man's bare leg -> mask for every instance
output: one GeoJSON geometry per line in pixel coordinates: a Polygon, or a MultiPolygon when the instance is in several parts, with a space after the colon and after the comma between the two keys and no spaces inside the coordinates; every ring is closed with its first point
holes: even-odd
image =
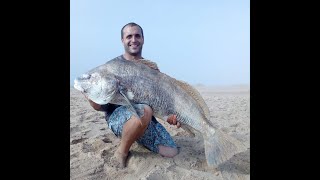
{"type": "Polygon", "coordinates": [[[132,144],[139,138],[143,135],[149,124],[151,120],[152,116],[152,110],[148,105],[144,106],[144,115],[140,118],[133,115],[124,125],[123,127],[121,140],[120,145],[116,151],[115,152],[114,156],[117,161],[118,161],[120,169],[121,168],[125,167],[125,166],[129,150],[132,144]]]}

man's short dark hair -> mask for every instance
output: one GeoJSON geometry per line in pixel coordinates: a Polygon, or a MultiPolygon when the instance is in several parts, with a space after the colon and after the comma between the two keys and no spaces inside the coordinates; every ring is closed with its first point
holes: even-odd
{"type": "Polygon", "coordinates": [[[126,26],[130,26],[130,27],[134,26],[138,26],[141,30],[142,38],[144,38],[143,31],[143,30],[140,25],[137,24],[133,22],[129,22],[131,23],[128,23],[122,27],[121,32],[121,40],[123,37],[123,30],[126,26]]]}

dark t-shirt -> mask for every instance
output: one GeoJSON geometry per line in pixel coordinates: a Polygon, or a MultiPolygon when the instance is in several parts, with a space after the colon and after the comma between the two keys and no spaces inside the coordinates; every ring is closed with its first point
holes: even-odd
{"type": "Polygon", "coordinates": [[[105,105],[101,105],[101,107],[103,110],[104,112],[105,110],[105,118],[107,122],[109,118],[115,109],[121,106],[122,105],[111,104],[109,103],[105,105]]]}

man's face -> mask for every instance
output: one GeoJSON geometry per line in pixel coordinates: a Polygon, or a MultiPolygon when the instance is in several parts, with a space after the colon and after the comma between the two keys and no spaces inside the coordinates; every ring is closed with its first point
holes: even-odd
{"type": "Polygon", "coordinates": [[[140,54],[141,55],[142,48],[144,43],[144,40],[142,36],[141,29],[137,26],[126,26],[123,30],[123,35],[122,42],[124,46],[126,53],[128,53],[131,55],[136,55],[140,54]]]}

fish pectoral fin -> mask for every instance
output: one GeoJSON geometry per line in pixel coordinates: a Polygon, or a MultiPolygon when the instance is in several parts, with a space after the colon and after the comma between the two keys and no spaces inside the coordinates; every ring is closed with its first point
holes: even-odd
{"type": "Polygon", "coordinates": [[[195,137],[195,133],[191,131],[191,129],[186,125],[181,125],[181,128],[187,132],[190,134],[188,135],[192,135],[190,136],[195,137]]]}
{"type": "MultiPolygon", "coordinates": [[[[121,88],[119,91],[120,93],[127,102],[132,112],[134,112],[137,117],[140,117],[135,109],[131,103],[128,98],[125,94],[121,88]]],[[[142,124],[142,122],[140,121],[141,126],[142,124]]]]}

